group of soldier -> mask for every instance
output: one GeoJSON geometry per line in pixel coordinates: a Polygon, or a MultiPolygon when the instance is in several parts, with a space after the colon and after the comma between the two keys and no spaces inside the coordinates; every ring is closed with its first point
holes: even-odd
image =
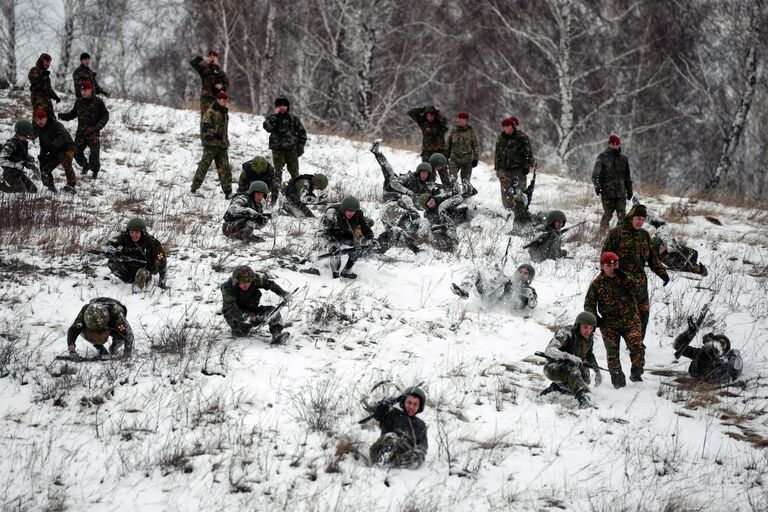
{"type": "MultiPolygon", "coordinates": [[[[607,149],[597,157],[592,179],[602,203],[600,273],[589,286],[583,308],[573,324],[558,331],[543,354],[549,359],[543,370],[553,384],[544,393],[556,390],[574,395],[581,407],[591,407],[590,368],[598,385],[602,379],[593,350],[594,329],[601,328],[611,381],[616,389],[626,385],[618,351],[621,337],[630,350],[630,381],[642,381],[645,363],[645,338],[650,312],[645,265],[667,284],[669,280],[666,267],[706,274],[695,253],[670,236],[664,221],[638,203],[625,216],[626,202],[634,197],[628,162],[617,135],[610,135],[607,149]],[[658,230],[653,240],[643,226],[647,219],[658,230]],[[607,232],[614,212],[619,222],[613,230],[607,232]]],[[[379,139],[370,148],[383,174],[382,233],[377,237],[357,198],[348,195],[340,203],[327,205],[317,234],[327,247],[332,278],[355,279],[354,264],[360,257],[399,246],[418,252],[425,243],[443,251],[453,251],[458,243],[456,225],[471,220],[473,212],[464,202],[478,193],[470,180],[480,157],[480,147],[466,112],[458,112],[450,134],[447,119],[434,105],[410,109],[408,114],[422,131],[422,160],[411,173],[397,174],[382,153],[379,139]]],[[[190,62],[201,78],[200,129],[203,153],[191,183],[191,193],[199,191],[211,163],[215,163],[222,191],[230,203],[223,218],[223,235],[250,243],[265,240],[259,232],[269,221],[280,197],[280,213],[297,217],[315,217],[310,206],[326,204],[327,175],[299,173],[299,161],[307,141],[306,131],[285,97],[278,97],[262,126],[269,134],[272,162],[260,155],[242,164],[237,189],[233,194],[228,135],[229,80],[218,63],[218,53],[212,50],[190,62]],[[290,180],[283,184],[282,168],[287,167],[290,180]]],[[[26,146],[29,137],[41,140],[40,173],[44,186],[55,192],[51,171],[61,164],[68,178],[65,190],[74,193],[76,183],[71,159],[96,178],[99,172],[99,137],[110,116],[103,101],[95,95],[109,96],[98,84],[87,53],[82,53],[80,66],[73,74],[77,99],[71,111],[58,115],[63,120],[79,119],[75,141],[57,119],[51,101],[59,102],[49,78],[50,55],[43,54],[29,74],[32,94],[33,122],[22,120],[15,124],[16,135],[2,147],[3,186],[9,191],[36,192],[36,187],[22,169],[35,166],[26,146]]],[[[539,216],[528,211],[536,175],[528,184],[528,175],[535,167],[530,141],[515,117],[504,118],[496,143],[494,167],[500,182],[501,205],[513,215],[515,228],[535,231],[526,247],[534,264],[568,256],[562,245],[567,218],[559,209],[539,216]]],[[[263,326],[268,326],[272,344],[284,344],[291,335],[284,330],[279,309],[291,301],[291,293],[247,266],[238,266],[221,286],[223,316],[234,336],[246,336],[263,326]],[[282,299],[278,306],[261,306],[262,289],[271,291],[282,299]]],[[[373,463],[413,468],[423,462],[427,449],[426,425],[416,417],[426,406],[426,394],[417,386],[368,408],[382,426],[382,437],[370,448],[373,463]]],[[[142,290],[158,274],[158,287],[167,288],[167,256],[162,244],[148,233],[145,221],[134,217],[107,247],[108,268],[122,281],[142,290]]],[[[70,359],[80,360],[75,341],[81,335],[96,348],[99,358],[131,357],[134,341],[125,306],[115,299],[100,296],[83,307],[66,335],[70,359]]],[[[514,277],[504,274],[505,260],[493,269],[473,269],[459,284],[451,283],[451,290],[464,300],[473,292],[485,301],[507,305],[524,315],[537,307],[538,296],[532,284],[536,271],[531,263],[518,264],[514,277]]],[[[692,358],[691,375],[707,380],[735,379],[741,370],[741,358],[725,336],[708,333],[700,350],[689,346],[702,322],[690,319],[688,329],[675,340],[676,355],[692,358]]]]}

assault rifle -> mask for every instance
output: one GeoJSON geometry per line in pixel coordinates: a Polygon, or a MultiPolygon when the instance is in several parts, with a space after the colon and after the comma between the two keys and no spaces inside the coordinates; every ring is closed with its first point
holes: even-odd
{"type": "Polygon", "coordinates": [[[555,237],[563,234],[579,226],[587,223],[589,221],[583,221],[567,228],[562,229],[557,233],[554,229],[550,229],[545,233],[544,233],[522,247],[524,250],[536,245],[539,245],[547,240],[551,239],[555,237]]]}
{"type": "MultiPolygon", "coordinates": [[[[541,351],[537,351],[534,355],[544,358],[549,362],[569,362],[573,364],[577,364],[572,361],[564,359],[557,359],[550,356],[541,351]]],[[[586,367],[595,370],[602,370],[607,372],[611,371],[607,369],[584,361],[580,364],[586,367]]]]}
{"type": "Polygon", "coordinates": [[[142,259],[132,258],[124,255],[116,251],[107,251],[94,249],[86,251],[91,254],[103,256],[107,258],[115,258],[119,259],[123,263],[129,263],[145,265],[148,264],[148,260],[142,259]]]}
{"type": "MultiPolygon", "coordinates": [[[[389,407],[404,400],[407,395],[401,392],[400,394],[394,397],[387,398],[383,400],[377,404],[377,409],[379,405],[385,405],[389,407]]],[[[358,421],[358,424],[364,424],[374,418],[375,412],[368,416],[358,421]]],[[[413,387],[421,387],[425,381],[423,381],[413,387]]]]}
{"type": "Polygon", "coordinates": [[[378,248],[378,244],[374,241],[372,241],[359,247],[351,246],[344,246],[330,252],[319,255],[317,259],[323,259],[335,256],[339,256],[350,253],[356,251],[369,252],[378,248]]]}
{"type": "MultiPolygon", "coordinates": [[[[268,324],[272,320],[278,315],[280,310],[288,304],[288,299],[282,299],[274,308],[270,313],[260,319],[258,323],[250,324],[254,327],[257,327],[268,324]]],[[[291,296],[297,292],[299,289],[298,287],[292,292],[290,292],[291,296]]]]}

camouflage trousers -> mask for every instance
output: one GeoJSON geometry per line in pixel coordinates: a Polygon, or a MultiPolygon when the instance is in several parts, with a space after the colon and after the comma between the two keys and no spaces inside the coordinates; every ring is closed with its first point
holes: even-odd
{"type": "Polygon", "coordinates": [[[245,241],[251,241],[254,230],[263,227],[267,222],[266,218],[261,218],[257,219],[251,218],[243,218],[225,222],[222,227],[222,231],[225,236],[229,238],[239,239],[245,241]]]}
{"type": "Polygon", "coordinates": [[[136,274],[140,269],[144,269],[148,271],[150,275],[159,273],[157,270],[149,268],[145,265],[131,264],[126,264],[119,258],[112,258],[108,260],[107,265],[110,271],[124,283],[133,283],[136,279],[136,274]]]}
{"type": "Polygon", "coordinates": [[[505,209],[510,209],[514,210],[518,202],[518,200],[509,189],[511,188],[514,180],[516,177],[518,180],[518,186],[520,190],[524,190],[527,186],[527,176],[523,170],[512,170],[510,171],[505,170],[496,172],[500,182],[500,187],[502,204],[505,209]]]}
{"type": "Polygon", "coordinates": [[[3,168],[2,177],[0,180],[0,192],[13,193],[37,193],[37,188],[33,181],[23,171],[15,169],[3,168]]]}
{"type": "Polygon", "coordinates": [[[53,104],[51,99],[43,96],[33,95],[31,97],[31,104],[33,116],[35,111],[39,109],[44,110],[49,118],[53,119],[57,119],[55,113],[53,109],[53,104]]]}
{"type": "Polygon", "coordinates": [[[70,150],[55,154],[49,154],[41,157],[40,162],[41,180],[44,186],[48,187],[54,185],[52,172],[57,166],[61,165],[65,173],[67,184],[72,187],[76,186],[76,179],[72,164],[75,151],[70,150]]]}
{"type": "Polygon", "coordinates": [[[282,186],[283,167],[287,167],[290,178],[296,178],[299,174],[299,162],[296,148],[290,149],[272,149],[273,163],[275,170],[275,179],[279,186],[282,186]]]}
{"type": "Polygon", "coordinates": [[[95,177],[100,170],[100,132],[94,131],[87,133],[83,130],[78,129],[76,133],[75,142],[77,148],[75,156],[75,160],[80,167],[84,169],[87,167],[93,172],[95,177]],[[85,148],[89,149],[89,156],[86,161],[85,152],[85,148]]]}
{"type": "Polygon", "coordinates": [[[682,271],[696,273],[702,273],[701,265],[698,261],[698,251],[682,246],[677,248],[674,252],[666,251],[659,254],[659,258],[662,263],[667,266],[668,270],[682,271]]]}
{"type": "Polygon", "coordinates": [[[282,209],[289,215],[293,217],[300,218],[313,218],[315,217],[314,213],[310,210],[306,204],[299,202],[294,202],[286,197],[286,201],[282,205],[282,209]]]}
{"type": "Polygon", "coordinates": [[[578,365],[571,362],[561,361],[551,362],[545,365],[544,370],[545,375],[552,381],[562,385],[574,395],[581,392],[590,392],[589,388],[578,365]]]}
{"type": "Polygon", "coordinates": [[[471,162],[458,162],[452,159],[449,163],[449,170],[450,176],[455,180],[458,175],[462,181],[471,179],[472,171],[472,166],[471,162]]]}
{"type": "MultiPolygon", "coordinates": [[[[234,336],[247,336],[255,326],[255,325],[249,322],[242,322],[232,318],[225,312],[224,317],[225,320],[231,329],[234,336]]],[[[270,334],[275,335],[281,333],[283,328],[281,315],[278,313],[270,320],[268,325],[270,334]]],[[[275,307],[271,306],[258,306],[254,314],[259,318],[265,318],[271,314],[274,311],[275,307]]]]}
{"type": "Polygon", "coordinates": [[[604,319],[600,328],[607,355],[608,368],[612,370],[616,369],[621,370],[620,353],[620,338],[623,338],[630,351],[630,359],[633,367],[643,368],[645,361],[645,347],[643,343],[643,335],[642,326],[639,318],[635,317],[627,323],[608,322],[604,319]]]}
{"type": "Polygon", "coordinates": [[[209,96],[200,96],[200,101],[201,125],[202,123],[202,118],[208,109],[215,100],[215,96],[209,96]]]}
{"type": "Polygon", "coordinates": [[[638,308],[642,329],[642,336],[644,340],[649,320],[649,314],[650,308],[648,291],[647,286],[647,277],[644,271],[637,273],[632,273],[632,276],[637,280],[638,284],[636,289],[635,298],[638,308]]]}
{"type": "Polygon", "coordinates": [[[232,193],[232,184],[231,167],[229,163],[227,148],[212,146],[204,146],[203,154],[193,178],[191,189],[193,192],[200,188],[210,167],[211,163],[215,161],[216,168],[222,191],[226,194],[232,193]]]}
{"type": "Polygon", "coordinates": [[[394,201],[401,197],[399,193],[388,191],[391,182],[397,178],[394,170],[383,153],[380,150],[376,149],[376,151],[372,151],[380,167],[384,179],[383,190],[383,197],[384,201],[394,201]]]}
{"type": "Polygon", "coordinates": [[[420,451],[414,448],[408,439],[393,432],[390,432],[379,437],[369,449],[369,453],[371,464],[388,467],[403,468],[416,468],[423,462],[424,456],[420,451]]]}
{"type": "Polygon", "coordinates": [[[623,221],[626,215],[626,200],[624,197],[614,198],[607,198],[601,197],[601,200],[604,213],[602,215],[600,222],[600,228],[601,232],[605,232],[608,230],[612,216],[615,212],[617,219],[619,223],[623,221]]]}

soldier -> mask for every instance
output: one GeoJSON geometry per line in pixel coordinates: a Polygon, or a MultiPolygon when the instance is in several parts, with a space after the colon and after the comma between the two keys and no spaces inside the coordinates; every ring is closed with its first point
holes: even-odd
{"type": "Polygon", "coordinates": [[[0,182],[0,192],[29,193],[37,193],[37,187],[25,173],[24,168],[35,170],[34,159],[29,155],[27,138],[32,134],[32,123],[28,120],[20,120],[15,123],[15,136],[7,140],[0,149],[0,166],[2,170],[2,178],[0,182]]]}
{"type": "MultiPolygon", "coordinates": [[[[590,390],[588,386],[590,382],[589,369],[583,366],[584,362],[590,363],[594,368],[598,365],[593,351],[594,337],[594,332],[597,321],[596,316],[587,310],[578,314],[573,325],[561,328],[550,341],[545,351],[545,355],[555,360],[547,363],[544,367],[544,372],[557,388],[563,388],[574,395],[578,401],[580,410],[591,407],[593,402],[590,390]]],[[[595,385],[599,386],[602,382],[602,375],[598,369],[592,369],[595,373],[595,385]]]]}
{"type": "Polygon", "coordinates": [[[377,139],[372,144],[370,149],[380,166],[384,179],[383,189],[384,195],[384,201],[402,201],[406,208],[420,215],[413,202],[420,194],[427,192],[436,192],[436,187],[434,183],[434,175],[432,167],[429,163],[423,162],[419,164],[414,172],[397,175],[380,149],[381,139],[377,139]]]}
{"type": "Polygon", "coordinates": [[[56,118],[53,108],[52,100],[58,104],[61,100],[53,89],[51,84],[49,67],[52,59],[50,55],[43,53],[38,59],[34,67],[31,68],[28,74],[28,78],[30,83],[32,113],[42,109],[48,117],[55,120],[56,118]]]}
{"type": "Polygon", "coordinates": [[[254,230],[263,227],[270,219],[270,215],[264,213],[263,205],[268,191],[267,185],[260,181],[254,181],[250,186],[247,193],[236,194],[232,200],[224,216],[223,233],[227,238],[239,239],[246,242],[263,242],[265,239],[253,233],[254,230]]]}
{"type": "Polygon", "coordinates": [[[297,177],[299,173],[299,158],[303,155],[307,137],[306,132],[299,118],[290,113],[290,101],[284,97],[277,97],[274,103],[275,107],[273,113],[267,116],[263,124],[263,128],[270,133],[269,142],[269,147],[272,152],[274,165],[278,182],[282,184],[283,167],[286,167],[291,178],[297,177]]]}
{"type": "Polygon", "coordinates": [[[191,60],[190,63],[200,76],[201,80],[200,106],[201,118],[204,117],[209,108],[218,97],[219,92],[226,92],[229,86],[229,82],[226,73],[219,66],[219,54],[210,48],[206,56],[198,56],[191,60]]]}
{"type": "MultiPolygon", "coordinates": [[[[681,242],[674,238],[667,222],[651,211],[646,209],[646,221],[656,228],[652,240],[653,249],[659,261],[669,270],[695,273],[704,277],[708,275],[708,271],[705,265],[698,261],[698,251],[697,251],[686,246],[681,242]]],[[[638,199],[634,196],[633,201],[638,199]]]]}
{"type": "Polygon", "coordinates": [[[477,268],[466,276],[460,285],[451,284],[451,290],[462,299],[469,299],[469,291],[473,288],[482,298],[495,302],[501,302],[509,304],[513,310],[522,311],[535,309],[537,305],[537,294],[531,283],[535,276],[535,269],[531,264],[523,263],[517,267],[516,277],[509,277],[504,274],[502,269],[497,264],[494,273],[486,273],[481,269],[477,268]]]}
{"type": "Polygon", "coordinates": [[[381,429],[381,435],[369,449],[370,459],[372,464],[384,467],[415,469],[423,463],[428,449],[427,427],[425,423],[415,416],[424,410],[426,403],[426,394],[418,387],[408,387],[403,394],[403,399],[399,402],[400,408],[395,408],[391,399],[384,400],[375,405],[372,410],[374,419],[379,422],[381,429]]]}
{"type": "Polygon", "coordinates": [[[115,253],[109,258],[107,266],[120,280],[126,283],[134,283],[137,289],[143,289],[151,280],[152,275],[159,275],[158,286],[164,290],[167,286],[166,282],[167,270],[167,259],[165,251],[161,243],[147,232],[146,224],[141,218],[133,218],[128,221],[125,230],[107,244],[115,249],[115,253]]]}
{"type": "Polygon", "coordinates": [[[47,113],[40,109],[35,112],[33,119],[35,126],[31,138],[39,138],[40,150],[39,160],[42,183],[52,192],[57,192],[53,179],[52,171],[60,165],[64,168],[67,184],[61,190],[75,195],[76,178],[72,165],[72,161],[77,148],[69,133],[63,125],[54,118],[49,119],[47,113]]]}
{"type": "Polygon", "coordinates": [[[645,356],[645,348],[643,341],[642,325],[636,299],[639,284],[633,276],[619,269],[619,256],[612,252],[604,252],[600,258],[601,272],[591,283],[585,298],[584,309],[596,316],[606,349],[608,365],[613,386],[617,389],[626,385],[625,376],[622,370],[619,349],[620,337],[624,339],[630,351],[631,369],[630,381],[641,382],[644,370],[645,356]]]}
{"type": "Polygon", "coordinates": [[[471,220],[469,209],[461,203],[466,199],[462,194],[451,191],[439,194],[424,193],[419,196],[418,204],[424,211],[424,216],[430,223],[433,245],[444,252],[453,252],[459,241],[455,225],[471,220]]]}
{"type": "Polygon", "coordinates": [[[242,164],[242,170],[238,182],[237,193],[246,193],[254,181],[261,181],[266,184],[270,191],[270,200],[272,207],[276,204],[279,194],[280,184],[275,175],[275,169],[267,159],[261,156],[256,156],[253,159],[242,164]]]}
{"type": "Polygon", "coordinates": [[[647,214],[645,205],[639,204],[632,207],[622,223],[610,231],[603,245],[603,252],[614,252],[621,258],[623,271],[632,276],[639,284],[635,298],[637,302],[642,323],[642,333],[644,339],[649,319],[649,300],[645,267],[646,263],[655,274],[662,279],[665,286],[669,283],[670,279],[666,270],[657,257],[654,251],[649,233],[642,228],[647,214]]]}
{"type": "Polygon", "coordinates": [[[328,177],[324,174],[319,173],[317,174],[304,174],[291,179],[286,186],[284,192],[285,199],[282,205],[283,209],[290,215],[298,218],[305,217],[315,218],[314,213],[308,208],[307,204],[318,204],[325,200],[324,196],[316,196],[314,191],[322,191],[326,189],[328,185],[328,177]]]}
{"type": "Polygon", "coordinates": [[[455,180],[460,177],[461,183],[470,182],[472,173],[472,169],[478,165],[480,152],[479,144],[476,136],[472,128],[468,123],[469,116],[467,112],[459,112],[457,115],[456,126],[449,134],[446,154],[450,163],[449,171],[451,178],[455,180]]]}
{"type": "Polygon", "coordinates": [[[96,79],[96,72],[90,69],[91,59],[90,55],[84,51],[80,56],[80,65],[73,73],[74,90],[77,98],[81,98],[81,86],[83,82],[90,82],[93,86],[93,94],[101,95],[108,98],[111,97],[109,93],[101,87],[96,79]]]}
{"type": "Polygon", "coordinates": [[[220,286],[223,302],[223,317],[232,330],[233,336],[248,336],[253,328],[257,328],[266,323],[272,336],[271,345],[282,344],[288,340],[290,333],[283,331],[282,318],[276,306],[263,306],[259,304],[262,294],[261,289],[269,290],[281,297],[284,304],[291,301],[291,294],[283,289],[273,281],[264,276],[259,276],[250,266],[237,266],[229,279],[220,286]]]}
{"type": "MultiPolygon", "coordinates": [[[[413,108],[408,111],[408,116],[418,125],[422,132],[422,149],[421,153],[422,161],[428,162],[433,153],[447,154],[447,147],[445,141],[445,135],[448,131],[448,122],[446,117],[437,109],[432,104],[427,106],[413,108]]],[[[440,175],[442,183],[446,188],[450,186],[447,169],[440,175]]]]}
{"type": "Polygon", "coordinates": [[[509,210],[515,209],[516,199],[511,192],[513,182],[517,177],[517,186],[521,189],[527,188],[527,175],[533,167],[533,158],[531,146],[528,136],[518,128],[519,122],[516,117],[511,117],[500,122],[503,129],[496,142],[494,167],[500,182],[502,206],[509,210]]]}
{"type": "Polygon", "coordinates": [[[101,359],[109,359],[117,356],[119,349],[123,347],[123,358],[131,358],[134,338],[131,328],[126,318],[127,308],[117,300],[106,297],[98,297],[82,307],[73,324],[69,327],[67,335],[67,342],[70,360],[81,361],[81,357],[76,350],[76,340],[81,335],[93,345],[101,359]],[[111,335],[112,341],[108,351],[103,347],[111,335]]]}
{"type": "Polygon", "coordinates": [[[616,214],[619,223],[625,218],[626,202],[632,198],[633,194],[631,175],[627,157],[621,154],[621,144],[618,136],[612,134],[609,138],[607,149],[598,156],[593,170],[592,179],[596,193],[601,199],[604,212],[601,218],[599,236],[602,241],[608,229],[614,211],[616,214]]]}
{"type": "Polygon", "coordinates": [[[682,355],[692,360],[687,372],[695,379],[716,384],[725,384],[737,380],[743,370],[743,362],[739,350],[731,348],[731,343],[727,336],[720,334],[708,333],[703,336],[701,349],[688,346],[698,332],[699,326],[693,317],[688,317],[688,329],[676,337],[673,344],[676,359],[682,355]]]}
{"type": "Polygon", "coordinates": [[[429,157],[429,163],[431,166],[434,174],[440,176],[442,189],[447,191],[455,188],[448,171],[448,161],[442,153],[436,152],[429,157]]]}
{"type": "Polygon", "coordinates": [[[528,249],[532,261],[539,263],[549,259],[559,259],[567,256],[567,251],[562,248],[562,231],[566,223],[566,217],[563,211],[557,210],[552,210],[547,214],[545,227],[541,228],[542,233],[523,247],[528,249]]]}
{"type": "Polygon", "coordinates": [[[76,101],[71,111],[60,115],[60,120],[67,121],[77,118],[78,124],[75,139],[76,150],[75,159],[82,169],[81,174],[86,174],[90,170],[95,180],[100,170],[100,133],[109,120],[109,113],[102,99],[94,96],[94,87],[89,81],[83,81],[80,87],[81,95],[76,101]],[[87,147],[89,151],[89,157],[87,161],[84,152],[87,147]]]}
{"type": "Polygon", "coordinates": [[[351,269],[362,253],[363,238],[370,241],[375,237],[371,227],[374,221],[366,218],[357,198],[353,196],[347,196],[338,204],[330,206],[326,211],[321,224],[322,230],[320,234],[327,240],[329,253],[336,253],[341,245],[355,246],[355,250],[348,253],[348,258],[344,267],[340,272],[341,264],[341,259],[339,255],[333,255],[330,259],[330,265],[333,279],[343,277],[349,279],[356,279],[357,275],[351,269]]]}
{"type": "Polygon", "coordinates": [[[228,109],[229,95],[225,92],[220,92],[203,117],[203,132],[202,136],[203,154],[194,175],[190,192],[195,193],[201,186],[212,162],[215,161],[216,168],[222,190],[226,199],[231,199],[232,186],[231,169],[228,157],[229,142],[228,137],[228,109]]]}

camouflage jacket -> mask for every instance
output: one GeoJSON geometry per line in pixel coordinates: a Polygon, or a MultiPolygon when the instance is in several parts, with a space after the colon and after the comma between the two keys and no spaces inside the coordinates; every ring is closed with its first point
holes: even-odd
{"type": "Polygon", "coordinates": [[[263,207],[262,202],[257,203],[253,201],[253,194],[241,193],[237,193],[233,198],[224,216],[224,221],[229,222],[245,218],[258,218],[262,216],[263,212],[263,207]]]}
{"type": "Polygon", "coordinates": [[[223,314],[228,320],[243,323],[249,323],[251,315],[257,313],[263,289],[269,290],[281,296],[285,296],[288,293],[273,281],[263,276],[257,275],[248,290],[242,290],[229,279],[220,286],[223,303],[223,314]]]}
{"type": "Polygon", "coordinates": [[[433,225],[442,224],[449,220],[451,211],[453,210],[463,202],[463,197],[459,194],[455,194],[452,191],[432,196],[435,202],[435,206],[431,208],[425,205],[424,217],[433,225]],[[461,199],[458,201],[452,201],[453,204],[445,205],[442,212],[441,211],[440,206],[447,201],[453,199],[461,199]],[[444,214],[441,218],[441,213],[444,214]]]}
{"type": "Polygon", "coordinates": [[[202,142],[203,146],[220,147],[225,148],[229,148],[228,131],[228,108],[220,106],[217,102],[213,102],[204,115],[202,122],[202,142]]]}
{"type": "Polygon", "coordinates": [[[314,189],[312,182],[313,174],[303,174],[291,179],[287,184],[284,191],[284,195],[287,200],[294,204],[305,204],[312,201],[317,198],[314,194],[314,189]]]}
{"type": "Polygon", "coordinates": [[[506,171],[522,172],[527,175],[529,167],[533,166],[533,156],[530,142],[528,136],[520,130],[517,130],[511,135],[502,132],[497,139],[496,143],[494,168],[499,172],[506,171]]]}
{"type": "Polygon", "coordinates": [[[448,137],[447,154],[448,159],[458,165],[467,165],[479,159],[480,152],[478,140],[472,128],[468,125],[465,127],[458,126],[453,129],[448,137]]]}
{"type": "MultiPolygon", "coordinates": [[[[116,249],[119,254],[125,257],[139,260],[143,260],[147,262],[145,266],[151,273],[160,273],[161,276],[165,275],[167,267],[167,256],[161,243],[152,236],[144,232],[138,242],[134,242],[131,238],[127,230],[122,232],[106,244],[116,249]]],[[[127,267],[135,266],[129,263],[127,267]]],[[[138,264],[135,264],[136,267],[142,267],[138,264]]]]}
{"type": "Polygon", "coordinates": [[[298,117],[292,115],[288,112],[279,114],[273,113],[267,116],[263,124],[263,128],[270,133],[269,140],[269,149],[285,150],[294,149],[300,146],[305,146],[307,139],[307,134],[301,122],[298,117]]]}
{"type": "Polygon", "coordinates": [[[621,154],[621,149],[615,150],[608,148],[598,156],[592,174],[592,180],[596,191],[598,191],[602,197],[607,199],[622,198],[631,198],[633,194],[631,175],[628,160],[625,156],[621,154]]]}
{"type": "Polygon", "coordinates": [[[41,157],[51,154],[57,154],[68,151],[76,151],[76,146],[70,134],[61,122],[49,117],[44,127],[34,126],[33,132],[30,138],[38,138],[40,145],[40,153],[41,157]]]}
{"type": "Polygon", "coordinates": [[[68,346],[75,346],[77,338],[82,334],[84,338],[92,343],[99,344],[104,344],[109,336],[116,338],[123,338],[125,345],[125,353],[131,353],[134,339],[131,328],[126,318],[127,314],[127,308],[117,300],[106,297],[100,297],[90,301],[90,303],[83,306],[75,320],[68,330],[67,335],[67,342],[68,346]],[[109,321],[105,330],[96,330],[88,329],[85,323],[85,312],[88,306],[95,303],[102,304],[106,306],[109,312],[109,321]]]}
{"type": "Polygon", "coordinates": [[[323,234],[329,240],[355,239],[359,237],[363,237],[367,239],[371,239],[375,236],[362,211],[357,211],[351,219],[347,219],[339,203],[328,207],[321,223],[323,234]]]}
{"type": "Polygon", "coordinates": [[[82,94],[81,91],[81,84],[86,81],[89,81],[93,86],[93,94],[108,95],[105,90],[101,88],[96,79],[96,73],[82,64],[73,72],[73,81],[76,98],[81,98],[82,94]]]}
{"type": "Polygon", "coordinates": [[[551,227],[546,226],[541,229],[541,233],[532,241],[532,245],[528,248],[530,256],[533,262],[539,263],[548,259],[558,259],[565,255],[562,248],[563,242],[561,234],[551,227]]]}
{"type": "Polygon", "coordinates": [[[275,169],[265,158],[260,156],[242,164],[242,171],[239,177],[237,193],[246,193],[250,186],[254,181],[261,181],[265,183],[270,190],[273,190],[273,185],[276,185],[275,176],[275,169]]]}
{"type": "Polygon", "coordinates": [[[633,207],[622,223],[610,231],[602,249],[603,253],[609,251],[616,253],[619,257],[620,268],[627,273],[632,275],[642,283],[646,280],[644,268],[646,263],[654,273],[662,279],[668,279],[668,273],[654,251],[650,235],[645,229],[635,230],[631,225],[634,208],[633,207]]]}
{"type": "Polygon", "coordinates": [[[594,332],[588,339],[584,339],[580,334],[578,325],[560,328],[546,347],[545,354],[555,359],[561,360],[565,353],[577,356],[586,362],[597,365],[597,361],[593,352],[594,338],[594,332]]]}
{"type": "Polygon", "coordinates": [[[47,99],[60,99],[51,86],[50,71],[44,68],[42,54],[38,59],[35,66],[31,68],[28,74],[28,78],[30,82],[30,90],[33,96],[41,97],[47,99]]]}
{"type": "Polygon", "coordinates": [[[404,190],[405,195],[413,194],[415,196],[425,193],[429,193],[432,194],[437,192],[437,188],[434,182],[429,179],[426,181],[422,181],[419,176],[419,173],[411,172],[397,177],[396,182],[392,184],[392,189],[397,192],[402,192],[396,188],[398,184],[401,185],[404,190]]]}
{"type": "Polygon", "coordinates": [[[445,154],[447,150],[445,140],[445,135],[448,131],[448,122],[445,116],[438,112],[436,114],[435,121],[431,123],[428,121],[424,112],[425,107],[418,107],[409,110],[408,115],[420,128],[423,136],[422,145],[422,154],[439,152],[445,154]]]}
{"type": "Polygon", "coordinates": [[[16,167],[16,164],[22,164],[22,166],[33,163],[33,158],[29,155],[27,139],[23,141],[15,136],[6,141],[0,149],[0,166],[5,167],[16,167]]]}
{"type": "Polygon", "coordinates": [[[77,99],[71,111],[67,113],[60,113],[60,120],[68,121],[77,118],[78,122],[78,133],[85,133],[89,129],[93,131],[100,132],[105,126],[109,120],[109,113],[103,100],[93,95],[89,98],[82,98],[77,99]]]}
{"type": "Polygon", "coordinates": [[[635,298],[639,284],[635,278],[628,274],[623,277],[618,276],[611,278],[601,271],[601,274],[592,281],[586,295],[584,303],[584,310],[602,317],[602,326],[611,325],[625,325],[633,321],[639,322],[638,306],[635,298]]]}
{"type": "Polygon", "coordinates": [[[382,435],[390,433],[394,433],[403,438],[408,439],[410,445],[420,456],[422,463],[428,450],[428,444],[427,427],[423,420],[415,416],[410,418],[402,409],[394,407],[387,408],[376,408],[373,413],[374,418],[379,422],[382,435]]]}
{"type": "Polygon", "coordinates": [[[201,102],[208,103],[212,102],[216,97],[219,92],[228,90],[229,84],[228,78],[225,72],[217,65],[212,63],[210,64],[205,63],[202,56],[197,56],[189,62],[201,77],[201,89],[200,98],[201,102]],[[221,84],[223,88],[217,89],[214,85],[221,84]]]}

